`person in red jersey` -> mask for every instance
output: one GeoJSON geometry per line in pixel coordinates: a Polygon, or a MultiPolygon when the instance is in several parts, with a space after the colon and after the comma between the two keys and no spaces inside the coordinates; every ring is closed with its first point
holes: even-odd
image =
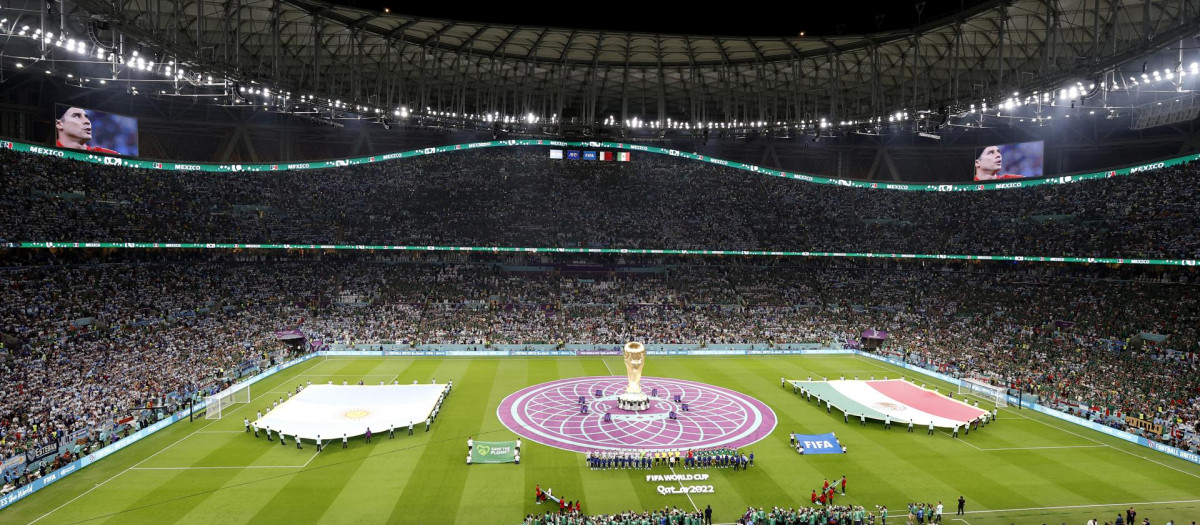
{"type": "Polygon", "coordinates": [[[974,180],[976,181],[1025,178],[1021,175],[1017,174],[1001,174],[1002,166],[1002,154],[998,146],[986,146],[974,163],[975,169],[974,180]]]}
{"type": "Polygon", "coordinates": [[[56,146],[63,148],[83,150],[98,153],[118,155],[118,152],[110,149],[94,146],[88,144],[92,139],[92,123],[85,109],[75,107],[67,107],[56,117],[56,146]]]}

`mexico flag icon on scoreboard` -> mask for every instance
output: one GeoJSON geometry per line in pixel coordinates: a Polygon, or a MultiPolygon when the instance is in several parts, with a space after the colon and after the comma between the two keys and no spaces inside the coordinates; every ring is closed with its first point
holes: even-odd
{"type": "Polygon", "coordinates": [[[627,162],[631,160],[631,154],[628,152],[618,152],[616,155],[617,161],[627,162]]]}

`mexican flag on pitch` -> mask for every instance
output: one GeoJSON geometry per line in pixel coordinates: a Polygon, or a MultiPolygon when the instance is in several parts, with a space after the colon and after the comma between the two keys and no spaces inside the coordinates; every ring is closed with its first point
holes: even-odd
{"type": "Polygon", "coordinates": [[[855,380],[836,380],[832,381],[799,381],[793,382],[822,401],[828,403],[834,408],[847,414],[851,420],[864,416],[869,419],[882,421],[889,418],[894,423],[899,424],[911,421],[918,426],[927,426],[932,422],[935,427],[948,428],[964,424],[986,414],[985,410],[921,387],[904,380],[863,381],[855,380]]]}
{"type": "Polygon", "coordinates": [[[475,441],[471,451],[472,463],[510,463],[514,462],[516,450],[516,441],[511,441],[489,442],[475,441]]]}

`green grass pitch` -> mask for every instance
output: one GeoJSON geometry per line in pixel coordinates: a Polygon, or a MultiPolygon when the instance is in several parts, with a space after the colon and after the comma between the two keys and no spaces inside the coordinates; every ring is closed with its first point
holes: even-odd
{"type": "MultiPolygon", "coordinates": [[[[77,473],[0,512],[0,524],[73,524],[188,523],[228,525],[288,523],[518,524],[526,514],[547,511],[533,502],[533,486],[538,483],[582,504],[588,515],[632,509],[714,507],[714,522],[733,522],[747,506],[807,506],[810,492],[826,478],[848,476],[849,492],[839,503],[888,506],[896,523],[907,501],[945,502],[949,524],[959,494],[968,499],[966,525],[1083,523],[1091,517],[1109,521],[1131,505],[1157,525],[1171,519],[1184,524],[1200,518],[1200,467],[1026,410],[1002,409],[998,422],[957,441],[944,434],[907,433],[900,424],[887,431],[878,422],[862,428],[809,403],[779,385],[779,378],[899,376],[902,371],[865,358],[836,356],[797,357],[651,357],[646,374],[698,381],[750,394],[771,406],[780,421],[773,434],[752,446],[757,464],[751,471],[710,470],[714,494],[659,495],[642,471],[589,471],[581,455],[526,441],[521,465],[465,465],[465,441],[514,439],[494,415],[501,399],[522,387],[561,378],[624,372],[620,358],[319,358],[289,369],[253,386],[249,405],[236,405],[221,420],[182,421],[77,473]],[[393,441],[378,435],[370,446],[357,438],[346,451],[337,443],[316,455],[314,447],[272,446],[242,433],[242,418],[304,381],[428,382],[432,378],[456,385],[431,431],[399,432],[393,441]],[[800,457],[788,447],[788,431],[811,433],[835,431],[850,454],[800,457]]],[[[950,385],[916,379],[946,389],[950,385]]]]}

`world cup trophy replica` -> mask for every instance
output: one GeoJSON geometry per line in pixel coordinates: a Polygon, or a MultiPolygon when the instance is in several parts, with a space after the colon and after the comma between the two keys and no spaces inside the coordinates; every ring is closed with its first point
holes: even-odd
{"type": "Polygon", "coordinates": [[[646,410],[649,406],[649,399],[642,391],[640,384],[646,356],[646,348],[639,342],[630,342],[625,345],[623,355],[627,373],[628,382],[625,392],[618,396],[618,407],[623,410],[638,411],[646,410]]]}

